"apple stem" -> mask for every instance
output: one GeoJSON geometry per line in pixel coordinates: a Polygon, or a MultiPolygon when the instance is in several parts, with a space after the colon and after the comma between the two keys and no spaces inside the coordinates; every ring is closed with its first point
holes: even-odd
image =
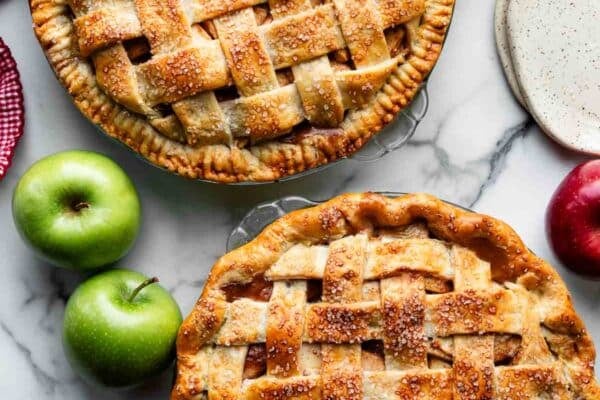
{"type": "Polygon", "coordinates": [[[80,201],[73,204],[72,207],[75,212],[77,212],[81,211],[81,210],[89,207],[89,204],[85,202],[81,201],[80,201]]]}
{"type": "Polygon", "coordinates": [[[139,292],[147,286],[152,284],[155,283],[159,282],[159,279],[157,277],[153,277],[148,279],[143,282],[137,287],[136,287],[127,301],[132,302],[139,292]]]}

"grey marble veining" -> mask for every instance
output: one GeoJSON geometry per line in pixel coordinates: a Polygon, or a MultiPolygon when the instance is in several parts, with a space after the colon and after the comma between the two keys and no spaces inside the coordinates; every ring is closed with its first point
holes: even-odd
{"type": "Polygon", "coordinates": [[[600,323],[597,319],[597,306],[600,301],[600,284],[578,278],[560,266],[548,247],[544,231],[544,211],[551,194],[564,175],[583,158],[563,150],[545,137],[512,97],[501,71],[493,40],[493,0],[458,0],[454,20],[444,52],[429,82],[430,104],[428,114],[407,146],[374,163],[344,161],[316,175],[285,183],[256,187],[233,187],[187,181],[147,165],[101,134],[80,115],[53,76],[31,31],[27,2],[22,0],[0,0],[0,35],[10,46],[19,65],[25,89],[27,113],[26,132],[18,150],[12,170],[0,185],[0,272],[0,393],[13,400],[28,399],[166,399],[170,385],[170,372],[146,386],[130,391],[114,393],[87,386],[74,375],[63,356],[60,336],[65,300],[84,276],[73,272],[57,270],[40,261],[24,246],[13,227],[10,206],[11,194],[18,178],[32,162],[45,155],[71,148],[89,149],[105,153],[121,164],[137,185],[143,202],[144,220],[142,232],[134,249],[119,265],[160,277],[163,285],[174,294],[184,314],[191,309],[211,265],[224,252],[226,236],[244,213],[256,203],[286,195],[300,195],[315,199],[323,199],[347,191],[426,191],[449,200],[501,218],[513,226],[532,250],[555,265],[571,289],[576,304],[596,342],[600,344],[600,323]]]}

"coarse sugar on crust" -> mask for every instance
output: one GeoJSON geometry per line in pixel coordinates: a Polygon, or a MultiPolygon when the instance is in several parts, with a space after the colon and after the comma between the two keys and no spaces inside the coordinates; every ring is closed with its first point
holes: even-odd
{"type": "Polygon", "coordinates": [[[309,0],[273,1],[269,15],[261,8],[252,15],[252,6],[265,2],[260,0],[226,0],[237,12],[222,15],[226,6],[213,0],[185,2],[186,9],[176,1],[120,0],[116,3],[66,0],[30,0],[34,29],[51,66],[81,112],[111,137],[116,138],[154,164],[185,177],[227,183],[250,181],[273,181],[308,170],[354,154],[411,102],[439,57],[452,14],[455,0],[369,0],[379,11],[357,6],[362,0],[337,0],[312,7],[309,0]],[[144,35],[153,58],[140,64],[131,55],[145,48],[138,40],[144,35]],[[233,85],[242,97],[223,101],[212,92],[233,85]],[[187,26],[190,21],[203,21],[201,25],[187,26]],[[135,41],[131,52],[123,45],[135,41]],[[406,48],[396,49],[397,43],[406,43],[406,48]],[[389,31],[395,23],[403,29],[389,31]],[[292,73],[279,72],[291,66],[292,73]]]}
{"type": "Polygon", "coordinates": [[[466,211],[424,193],[391,198],[371,193],[341,195],[322,204],[290,213],[270,224],[251,242],[222,256],[212,268],[198,302],[181,327],[177,343],[177,376],[171,399],[180,400],[219,396],[227,398],[339,398],[373,399],[384,397],[416,399],[484,398],[504,400],[522,398],[599,399],[600,391],[594,375],[595,350],[588,332],[573,307],[568,290],[555,269],[532,253],[508,225],[489,216],[466,211]],[[241,332],[239,338],[252,336],[251,343],[231,337],[225,345],[219,339],[235,325],[239,307],[249,307],[253,323],[241,332]],[[259,373],[244,379],[247,348],[252,348],[251,361],[260,359],[256,349],[263,349],[266,360],[259,373]],[[309,296],[308,281],[322,280],[323,291],[309,296]],[[274,286],[268,298],[253,295],[264,287],[267,280],[274,286]],[[247,289],[247,297],[240,288],[234,298],[225,293],[235,286],[247,289]],[[372,261],[376,259],[387,267],[375,268],[372,261]],[[224,375],[230,377],[226,391],[222,383],[224,375]],[[395,251],[381,252],[386,244],[395,251]],[[313,248],[327,255],[316,257],[313,248]],[[438,266],[428,265],[437,258],[438,266]]]}

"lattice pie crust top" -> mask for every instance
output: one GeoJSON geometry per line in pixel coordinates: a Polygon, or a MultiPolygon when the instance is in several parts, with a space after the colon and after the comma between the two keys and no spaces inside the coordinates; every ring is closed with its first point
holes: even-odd
{"type": "Polygon", "coordinates": [[[272,180],[300,172],[354,153],[411,101],[438,58],[453,9],[452,0],[30,0],[35,31],[50,63],[82,112],[105,131],[158,165],[188,177],[226,182],[272,180]]]}
{"type": "Polygon", "coordinates": [[[554,269],[529,251],[510,227],[488,216],[463,211],[427,195],[410,195],[393,199],[374,194],[352,194],[339,197],[316,207],[294,212],[269,225],[254,241],[222,257],[213,267],[200,299],[181,327],[177,345],[177,377],[171,400],[196,399],[372,399],[494,399],[511,400],[534,399],[600,399],[600,391],[593,372],[595,354],[593,344],[574,308],[564,284],[554,269]]]}

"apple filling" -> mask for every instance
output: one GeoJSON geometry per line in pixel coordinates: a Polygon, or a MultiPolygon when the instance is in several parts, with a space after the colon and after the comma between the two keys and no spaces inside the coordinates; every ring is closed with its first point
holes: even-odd
{"type": "Polygon", "coordinates": [[[313,303],[320,302],[322,298],[322,280],[307,280],[307,303],[313,303]]]}
{"type": "MultiPolygon", "coordinates": [[[[511,365],[514,359],[517,355],[521,347],[522,338],[518,335],[506,334],[498,334],[494,336],[494,361],[495,365],[511,365]]],[[[428,342],[428,350],[429,362],[434,364],[438,367],[444,366],[448,367],[452,366],[454,350],[454,342],[452,338],[440,337],[442,338],[430,338],[428,342]]]]}
{"type": "MultiPolygon", "coordinates": [[[[233,284],[224,286],[222,289],[226,296],[227,301],[230,302],[243,298],[247,298],[258,301],[264,302],[268,302],[271,296],[273,288],[273,282],[268,280],[262,275],[258,275],[251,281],[245,284],[233,284]]],[[[322,280],[307,280],[307,303],[313,303],[321,301],[322,291],[322,280]]]]}
{"type": "Polygon", "coordinates": [[[266,363],[267,359],[266,354],[266,345],[263,343],[259,344],[253,344],[249,346],[247,354],[244,365],[243,375],[243,379],[254,379],[260,377],[266,373],[266,363]]]}
{"type": "Polygon", "coordinates": [[[361,344],[361,362],[363,370],[368,371],[385,371],[385,366],[384,345],[382,340],[369,340],[361,344]]]}
{"type": "Polygon", "coordinates": [[[250,282],[243,284],[232,284],[221,287],[226,296],[227,301],[230,302],[243,298],[247,298],[258,301],[265,302],[269,301],[273,288],[273,282],[268,280],[262,275],[258,275],[250,282]]]}

